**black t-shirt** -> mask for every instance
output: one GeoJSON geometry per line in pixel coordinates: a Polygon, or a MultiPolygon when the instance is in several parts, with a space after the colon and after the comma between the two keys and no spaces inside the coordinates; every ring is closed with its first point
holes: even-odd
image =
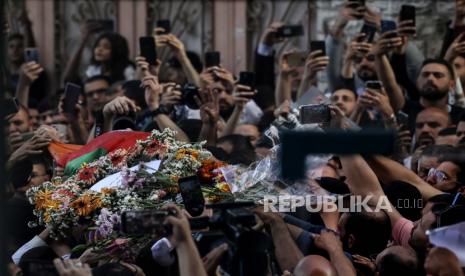
{"type": "MultiPolygon", "coordinates": [[[[405,104],[402,110],[402,111],[408,115],[409,127],[410,131],[414,132],[415,128],[415,123],[417,115],[425,108],[417,101],[406,100],[405,104]]],[[[464,108],[457,106],[453,105],[449,105],[449,115],[451,119],[451,123],[455,125],[458,124],[461,115],[465,110],[464,108]]]]}

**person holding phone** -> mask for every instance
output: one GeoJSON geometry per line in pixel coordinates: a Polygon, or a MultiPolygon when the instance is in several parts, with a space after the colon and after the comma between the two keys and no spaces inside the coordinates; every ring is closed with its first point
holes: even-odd
{"type": "MultiPolygon", "coordinates": [[[[89,78],[98,75],[105,75],[113,82],[124,80],[130,80],[135,79],[136,73],[134,64],[129,59],[129,50],[127,41],[124,37],[117,33],[111,32],[100,34],[92,48],[92,55],[89,66],[86,69],[83,78],[89,78]]],[[[76,54],[71,58],[66,66],[64,76],[64,80],[70,82],[79,83],[79,65],[80,67],[82,53],[91,35],[92,34],[102,29],[99,23],[87,23],[81,27],[81,31],[83,38],[76,54]]]]}
{"type": "Polygon", "coordinates": [[[188,83],[192,84],[196,86],[200,86],[200,78],[199,73],[202,69],[200,59],[194,52],[186,51],[184,43],[172,33],[162,34],[160,28],[155,28],[154,31],[156,39],[158,45],[164,46],[170,50],[172,54],[172,58],[168,61],[169,67],[163,69],[166,69],[166,78],[168,82],[174,82],[181,85],[188,83]],[[180,67],[182,69],[182,73],[175,70],[180,67]]]}

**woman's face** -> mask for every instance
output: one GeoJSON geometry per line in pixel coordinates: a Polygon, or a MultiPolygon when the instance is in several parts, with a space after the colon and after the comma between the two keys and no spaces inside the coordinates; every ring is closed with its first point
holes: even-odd
{"type": "Polygon", "coordinates": [[[94,49],[94,56],[96,61],[101,62],[105,62],[111,59],[111,44],[109,40],[105,38],[101,38],[94,49]]]}

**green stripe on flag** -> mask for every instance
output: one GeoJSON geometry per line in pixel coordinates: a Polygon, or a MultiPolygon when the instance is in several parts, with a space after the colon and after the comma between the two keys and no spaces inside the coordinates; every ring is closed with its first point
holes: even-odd
{"type": "Polygon", "coordinates": [[[66,176],[70,176],[76,173],[83,163],[88,163],[92,162],[96,160],[102,156],[107,154],[107,150],[103,148],[97,148],[97,149],[91,152],[87,153],[68,162],[65,168],[64,173],[66,176]]]}

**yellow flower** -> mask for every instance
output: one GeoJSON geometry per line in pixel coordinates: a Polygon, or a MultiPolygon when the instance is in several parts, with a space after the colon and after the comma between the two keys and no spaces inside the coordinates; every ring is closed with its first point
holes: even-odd
{"type": "Polygon", "coordinates": [[[116,191],[115,189],[109,188],[103,188],[102,187],[101,192],[103,195],[107,195],[112,193],[116,191]]]}
{"type": "Polygon", "coordinates": [[[53,193],[52,191],[45,189],[46,190],[42,190],[36,193],[35,198],[36,208],[39,209],[43,209],[47,208],[48,205],[50,200],[53,193]]]}
{"type": "Polygon", "coordinates": [[[218,184],[217,187],[217,188],[223,192],[231,192],[230,187],[228,184],[223,182],[223,183],[218,184]]]}
{"type": "Polygon", "coordinates": [[[75,211],[79,216],[88,216],[95,209],[94,205],[92,201],[92,196],[89,194],[85,194],[80,197],[71,203],[70,205],[75,211]]]}
{"type": "Polygon", "coordinates": [[[49,213],[47,212],[46,211],[43,215],[45,224],[46,223],[49,223],[51,221],[51,217],[49,213]]]}

